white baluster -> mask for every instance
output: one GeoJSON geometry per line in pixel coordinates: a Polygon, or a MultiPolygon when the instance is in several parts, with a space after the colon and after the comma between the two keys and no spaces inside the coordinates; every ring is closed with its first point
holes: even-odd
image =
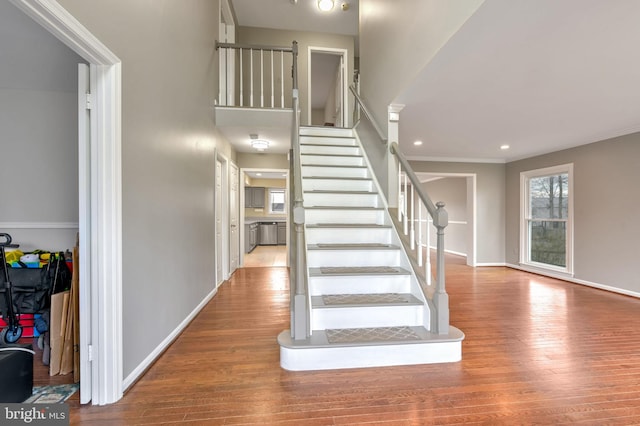
{"type": "Polygon", "coordinates": [[[430,240],[431,228],[430,224],[429,215],[427,215],[426,228],[426,257],[425,274],[428,285],[431,285],[432,279],[431,265],[430,250],[430,240]]]}
{"type": "Polygon", "coordinates": [[[274,59],[273,61],[274,51],[272,50],[270,51],[271,55],[270,54],[271,70],[271,108],[274,108],[274,93],[275,89],[274,78],[274,59]]]}
{"type": "Polygon", "coordinates": [[[403,220],[403,229],[404,235],[408,235],[408,218],[407,211],[408,199],[407,201],[408,196],[407,191],[408,191],[407,180],[407,176],[405,172],[404,177],[404,188],[403,211],[404,215],[403,220]]]}
{"type": "Polygon", "coordinates": [[[264,50],[260,48],[260,100],[260,104],[261,108],[264,108],[264,54],[264,50]]]}
{"type": "Polygon", "coordinates": [[[422,219],[422,205],[421,201],[418,205],[418,242],[417,240],[418,248],[417,254],[418,260],[418,266],[421,267],[423,263],[423,259],[422,258],[423,252],[422,248],[423,244],[422,235],[422,230],[423,226],[422,219]]]}
{"type": "Polygon", "coordinates": [[[244,106],[243,93],[243,75],[244,77],[243,68],[243,50],[241,47],[239,51],[240,53],[239,57],[240,67],[240,107],[244,106]]]}
{"type": "Polygon", "coordinates": [[[411,250],[415,250],[415,200],[414,202],[415,194],[415,189],[412,183],[411,188],[411,200],[410,221],[411,225],[410,238],[411,250]]]}
{"type": "Polygon", "coordinates": [[[253,49],[250,49],[250,105],[248,106],[252,107],[254,106],[254,102],[253,101],[254,97],[254,93],[253,72],[253,49]]]}
{"type": "Polygon", "coordinates": [[[281,86],[281,108],[284,108],[285,105],[284,102],[284,63],[283,59],[284,55],[284,51],[280,51],[281,61],[281,80],[280,78],[281,86]]]}
{"type": "Polygon", "coordinates": [[[402,221],[401,220],[401,215],[402,193],[402,168],[399,162],[398,163],[398,192],[397,190],[398,196],[398,201],[397,205],[398,215],[398,222],[402,221]]]}

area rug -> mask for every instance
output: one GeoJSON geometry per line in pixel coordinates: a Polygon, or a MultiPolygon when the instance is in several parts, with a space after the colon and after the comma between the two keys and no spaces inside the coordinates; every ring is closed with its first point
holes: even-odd
{"type": "Polygon", "coordinates": [[[79,389],[79,384],[65,384],[63,385],[34,386],[33,389],[32,396],[23,403],[53,404],[58,403],[63,403],[79,389]]]}

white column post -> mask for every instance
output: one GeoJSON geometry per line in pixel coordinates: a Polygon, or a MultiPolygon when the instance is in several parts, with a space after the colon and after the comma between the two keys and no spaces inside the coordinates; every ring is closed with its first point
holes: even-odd
{"type": "MultiPolygon", "coordinates": [[[[387,199],[390,207],[396,207],[400,210],[400,205],[394,205],[398,202],[399,196],[399,180],[399,172],[398,174],[399,164],[394,155],[387,151],[387,165],[388,187],[387,185],[388,195],[387,199]]],[[[399,118],[400,112],[404,107],[404,105],[398,104],[391,104],[388,106],[387,123],[387,139],[389,144],[396,141],[399,145],[399,118]]]]}

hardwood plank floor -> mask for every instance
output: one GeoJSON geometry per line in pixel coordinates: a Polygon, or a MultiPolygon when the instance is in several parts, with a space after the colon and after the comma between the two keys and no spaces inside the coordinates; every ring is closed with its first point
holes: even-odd
{"type": "Polygon", "coordinates": [[[280,369],[276,335],[289,325],[287,268],[246,268],[238,270],[181,336],[117,404],[101,407],[79,406],[77,397],[70,401],[72,424],[103,425],[165,424],[224,425],[271,424],[310,425],[380,424],[399,425],[466,424],[512,425],[517,424],[640,424],[640,300],[501,267],[471,269],[459,257],[447,257],[448,289],[451,302],[451,322],[466,333],[461,363],[312,372],[290,372],[280,369]]]}
{"type": "Polygon", "coordinates": [[[243,267],[287,267],[287,258],[288,254],[287,250],[287,246],[283,245],[274,246],[272,245],[258,246],[250,253],[244,255],[243,267]]]}

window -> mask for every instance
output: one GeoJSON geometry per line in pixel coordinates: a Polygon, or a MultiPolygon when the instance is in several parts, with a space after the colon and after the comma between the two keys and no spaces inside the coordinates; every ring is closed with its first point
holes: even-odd
{"type": "Polygon", "coordinates": [[[285,189],[269,189],[269,213],[285,213],[285,189]]]}
{"type": "Polygon", "coordinates": [[[520,263],[568,273],[572,273],[572,225],[573,207],[572,180],[573,164],[559,166],[525,172],[521,173],[521,240],[520,263]]]}

